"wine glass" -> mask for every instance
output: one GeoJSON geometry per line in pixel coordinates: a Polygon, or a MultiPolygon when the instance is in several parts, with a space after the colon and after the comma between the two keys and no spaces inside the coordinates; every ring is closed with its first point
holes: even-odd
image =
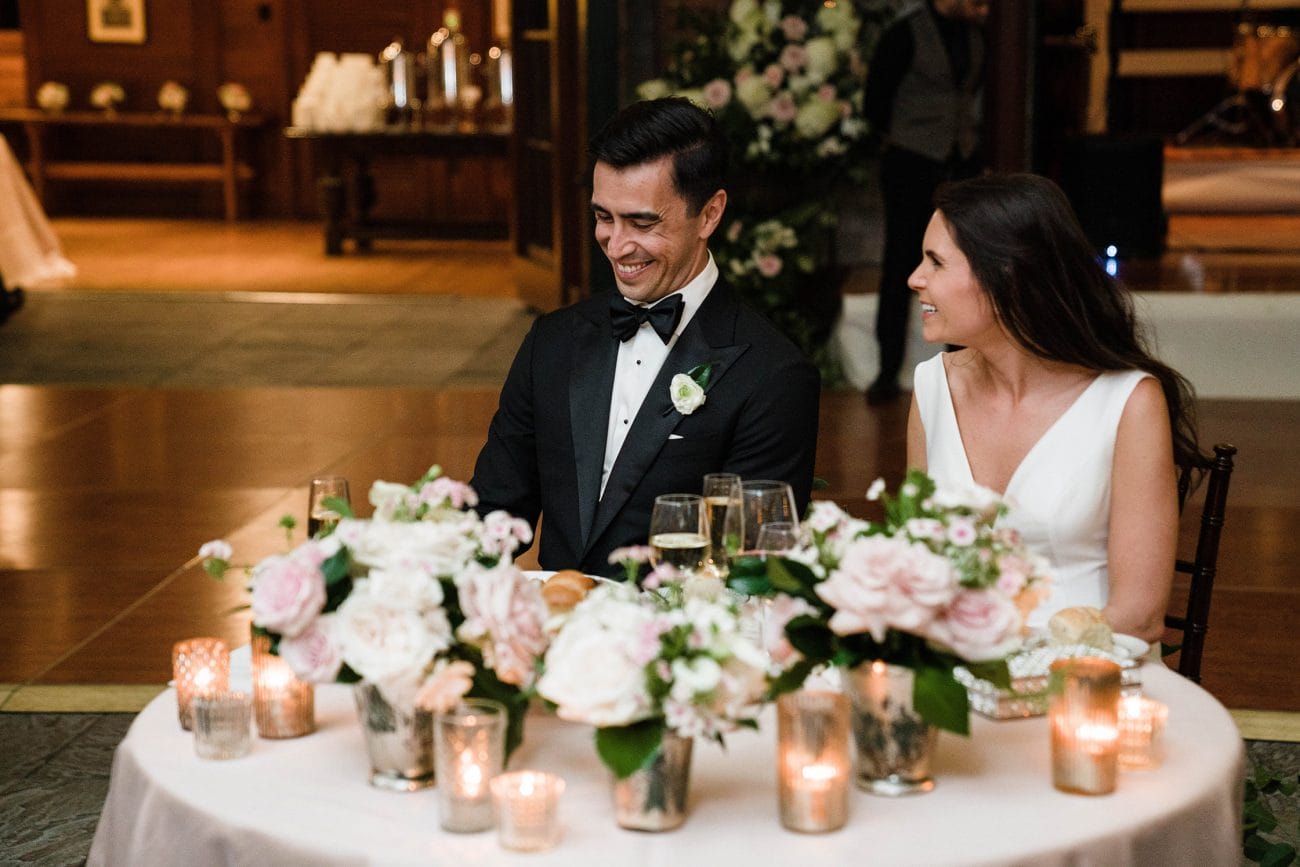
{"type": "Polygon", "coordinates": [[[725,578],[729,571],[729,558],[738,551],[743,539],[743,517],[740,476],[732,473],[711,473],[703,477],[703,496],[708,515],[710,530],[709,561],[718,576],[725,578]]]}
{"type": "Polygon", "coordinates": [[[756,550],[764,554],[774,554],[789,551],[797,546],[797,525],[787,521],[770,521],[760,527],[756,540],[756,550]]]}
{"type": "Polygon", "coordinates": [[[656,497],[652,512],[649,533],[652,565],[666,564],[682,572],[696,572],[707,562],[710,534],[708,516],[703,497],[697,494],[669,494],[656,497]]]}
{"type": "Polygon", "coordinates": [[[331,531],[343,515],[338,509],[339,503],[350,508],[349,484],[347,479],[339,476],[313,478],[310,486],[307,530],[309,538],[315,538],[319,533],[331,531]]]}
{"type": "Polygon", "coordinates": [[[786,482],[774,480],[747,480],[742,483],[743,539],[743,551],[760,551],[759,534],[764,524],[778,522],[793,526],[798,520],[792,487],[786,482]]]}

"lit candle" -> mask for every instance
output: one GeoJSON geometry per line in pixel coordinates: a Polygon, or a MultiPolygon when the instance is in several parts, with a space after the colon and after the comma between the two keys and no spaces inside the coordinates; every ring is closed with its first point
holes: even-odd
{"type": "Polygon", "coordinates": [[[440,806],[440,824],[443,829],[455,832],[475,832],[490,829],[493,824],[493,803],[490,782],[501,772],[504,762],[505,707],[497,702],[480,699],[467,699],[449,712],[436,715],[434,721],[435,749],[435,774],[440,806]]]}
{"type": "Polygon", "coordinates": [[[204,637],[177,642],[172,649],[173,679],[176,691],[179,721],[184,730],[191,730],[193,725],[193,702],[195,698],[228,690],[230,665],[228,647],[222,639],[204,637]]]}
{"type": "Polygon", "coordinates": [[[1107,660],[1086,657],[1056,661],[1052,666],[1053,694],[1049,710],[1053,765],[1053,783],[1061,791],[1085,794],[1107,794],[1115,789],[1117,779],[1119,730],[1118,715],[1120,672],[1118,665],[1107,660]]]}
{"type": "Polygon", "coordinates": [[[559,800],[565,785],[564,780],[556,775],[535,771],[521,771],[498,776],[491,782],[495,802],[499,844],[504,848],[517,851],[539,851],[553,847],[558,843],[561,831],[558,815],[559,800]]]}
{"type": "Polygon", "coordinates": [[[790,830],[813,833],[832,831],[843,827],[847,819],[849,776],[849,710],[847,697],[839,693],[809,690],[782,695],[778,701],[778,798],[782,825],[790,830]]]}
{"type": "Polygon", "coordinates": [[[254,707],[258,733],[263,738],[291,738],[309,734],[315,730],[314,711],[314,686],[298,679],[286,661],[270,652],[270,636],[254,633],[252,640],[252,656],[254,707]]]}
{"type": "Polygon", "coordinates": [[[1119,760],[1120,768],[1134,770],[1147,770],[1157,768],[1161,762],[1160,735],[1167,720],[1168,707],[1160,702],[1140,695],[1130,695],[1121,700],[1118,713],[1120,749],[1119,760]]]}

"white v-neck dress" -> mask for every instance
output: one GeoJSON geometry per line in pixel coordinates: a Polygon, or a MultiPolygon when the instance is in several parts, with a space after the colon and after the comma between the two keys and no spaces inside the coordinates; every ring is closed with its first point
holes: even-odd
{"type": "MultiPolygon", "coordinates": [[[[1107,549],[1113,455],[1119,421],[1131,393],[1147,372],[1135,370],[1101,373],[1035,443],[1015,471],[1003,496],[1010,509],[1000,523],[1017,529],[1030,550],[1046,558],[1056,573],[1051,595],[1030,615],[1029,626],[1042,626],[1053,613],[1067,607],[1084,605],[1103,608],[1109,591],[1107,549]]],[[[961,489],[975,485],[954,409],[941,353],[915,367],[914,392],[925,433],[928,473],[940,486],[961,489]]]]}

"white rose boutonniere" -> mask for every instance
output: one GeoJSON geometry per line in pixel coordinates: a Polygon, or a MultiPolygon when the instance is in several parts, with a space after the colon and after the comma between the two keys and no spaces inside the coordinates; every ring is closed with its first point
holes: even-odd
{"type": "Polygon", "coordinates": [[[683,415],[691,415],[706,402],[705,391],[711,378],[713,367],[711,362],[694,367],[689,372],[675,374],[670,383],[670,393],[674,408],[683,415]]]}

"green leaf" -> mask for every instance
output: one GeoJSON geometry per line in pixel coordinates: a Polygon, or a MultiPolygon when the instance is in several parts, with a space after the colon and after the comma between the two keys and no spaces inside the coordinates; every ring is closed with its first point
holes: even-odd
{"type": "Polygon", "coordinates": [[[218,579],[223,579],[229,567],[228,561],[217,558],[210,558],[203,561],[203,569],[212,577],[218,579]]]}
{"type": "Polygon", "coordinates": [[[596,749],[601,759],[614,773],[618,779],[624,779],[651,762],[662,742],[664,724],[662,719],[650,719],[624,726],[596,728],[595,737],[596,749]]]}
{"type": "Polygon", "coordinates": [[[808,566],[800,562],[781,557],[768,557],[767,562],[767,574],[773,588],[794,595],[806,596],[811,593],[811,589],[817,582],[817,578],[808,566]]]}
{"type": "Polygon", "coordinates": [[[1260,867],[1288,867],[1296,860],[1297,850],[1292,846],[1288,844],[1277,842],[1268,847],[1259,860],[1260,867]]]}
{"type": "Polygon", "coordinates": [[[771,594],[773,589],[770,582],[765,575],[752,576],[748,575],[737,575],[733,573],[728,577],[727,586],[734,592],[750,596],[766,596],[771,594]]]}
{"type": "Polygon", "coordinates": [[[499,702],[506,707],[507,715],[507,724],[505,748],[506,760],[523,741],[525,720],[529,702],[528,695],[515,686],[505,683],[498,678],[493,670],[485,667],[480,659],[470,661],[475,663],[475,671],[471,688],[468,694],[473,697],[490,699],[499,702]]]}
{"type": "Polygon", "coordinates": [[[712,362],[708,362],[694,367],[686,374],[699,385],[701,389],[707,389],[713,374],[714,366],[712,362]]]}
{"type": "Polygon", "coordinates": [[[341,518],[354,518],[355,514],[348,500],[345,498],[334,496],[324,498],[321,502],[325,508],[335,513],[341,518]]]}
{"type": "Polygon", "coordinates": [[[345,548],[341,548],[335,554],[323,561],[320,567],[327,587],[331,586],[350,576],[351,565],[349,551],[345,548]]]}
{"type": "Polygon", "coordinates": [[[1270,833],[1276,829],[1278,822],[1272,810],[1262,801],[1246,802],[1243,809],[1244,820],[1263,833],[1270,833]]]}
{"type": "Polygon", "coordinates": [[[812,491],[820,491],[828,489],[830,484],[828,480],[819,477],[814,477],[812,484],[812,491]]]}
{"type": "Polygon", "coordinates": [[[800,615],[790,620],[786,625],[785,634],[792,646],[803,656],[813,664],[830,662],[836,656],[836,637],[823,620],[809,615],[800,615]]]}
{"type": "Polygon", "coordinates": [[[1243,852],[1246,858],[1254,862],[1259,863],[1265,855],[1272,844],[1257,834],[1248,831],[1244,836],[1243,845],[1243,852]]]}
{"type": "Polygon", "coordinates": [[[774,700],[777,696],[800,689],[818,663],[809,659],[802,659],[768,683],[768,700],[774,700]]]}
{"type": "Polygon", "coordinates": [[[966,690],[952,675],[951,671],[939,667],[925,666],[914,670],[913,704],[919,715],[933,726],[965,736],[969,734],[969,704],[966,690]]]}
{"type": "Polygon", "coordinates": [[[1005,660],[993,660],[993,661],[974,663],[965,663],[965,667],[977,678],[988,681],[999,688],[1010,690],[1012,685],[1009,669],[1005,660]]]}

